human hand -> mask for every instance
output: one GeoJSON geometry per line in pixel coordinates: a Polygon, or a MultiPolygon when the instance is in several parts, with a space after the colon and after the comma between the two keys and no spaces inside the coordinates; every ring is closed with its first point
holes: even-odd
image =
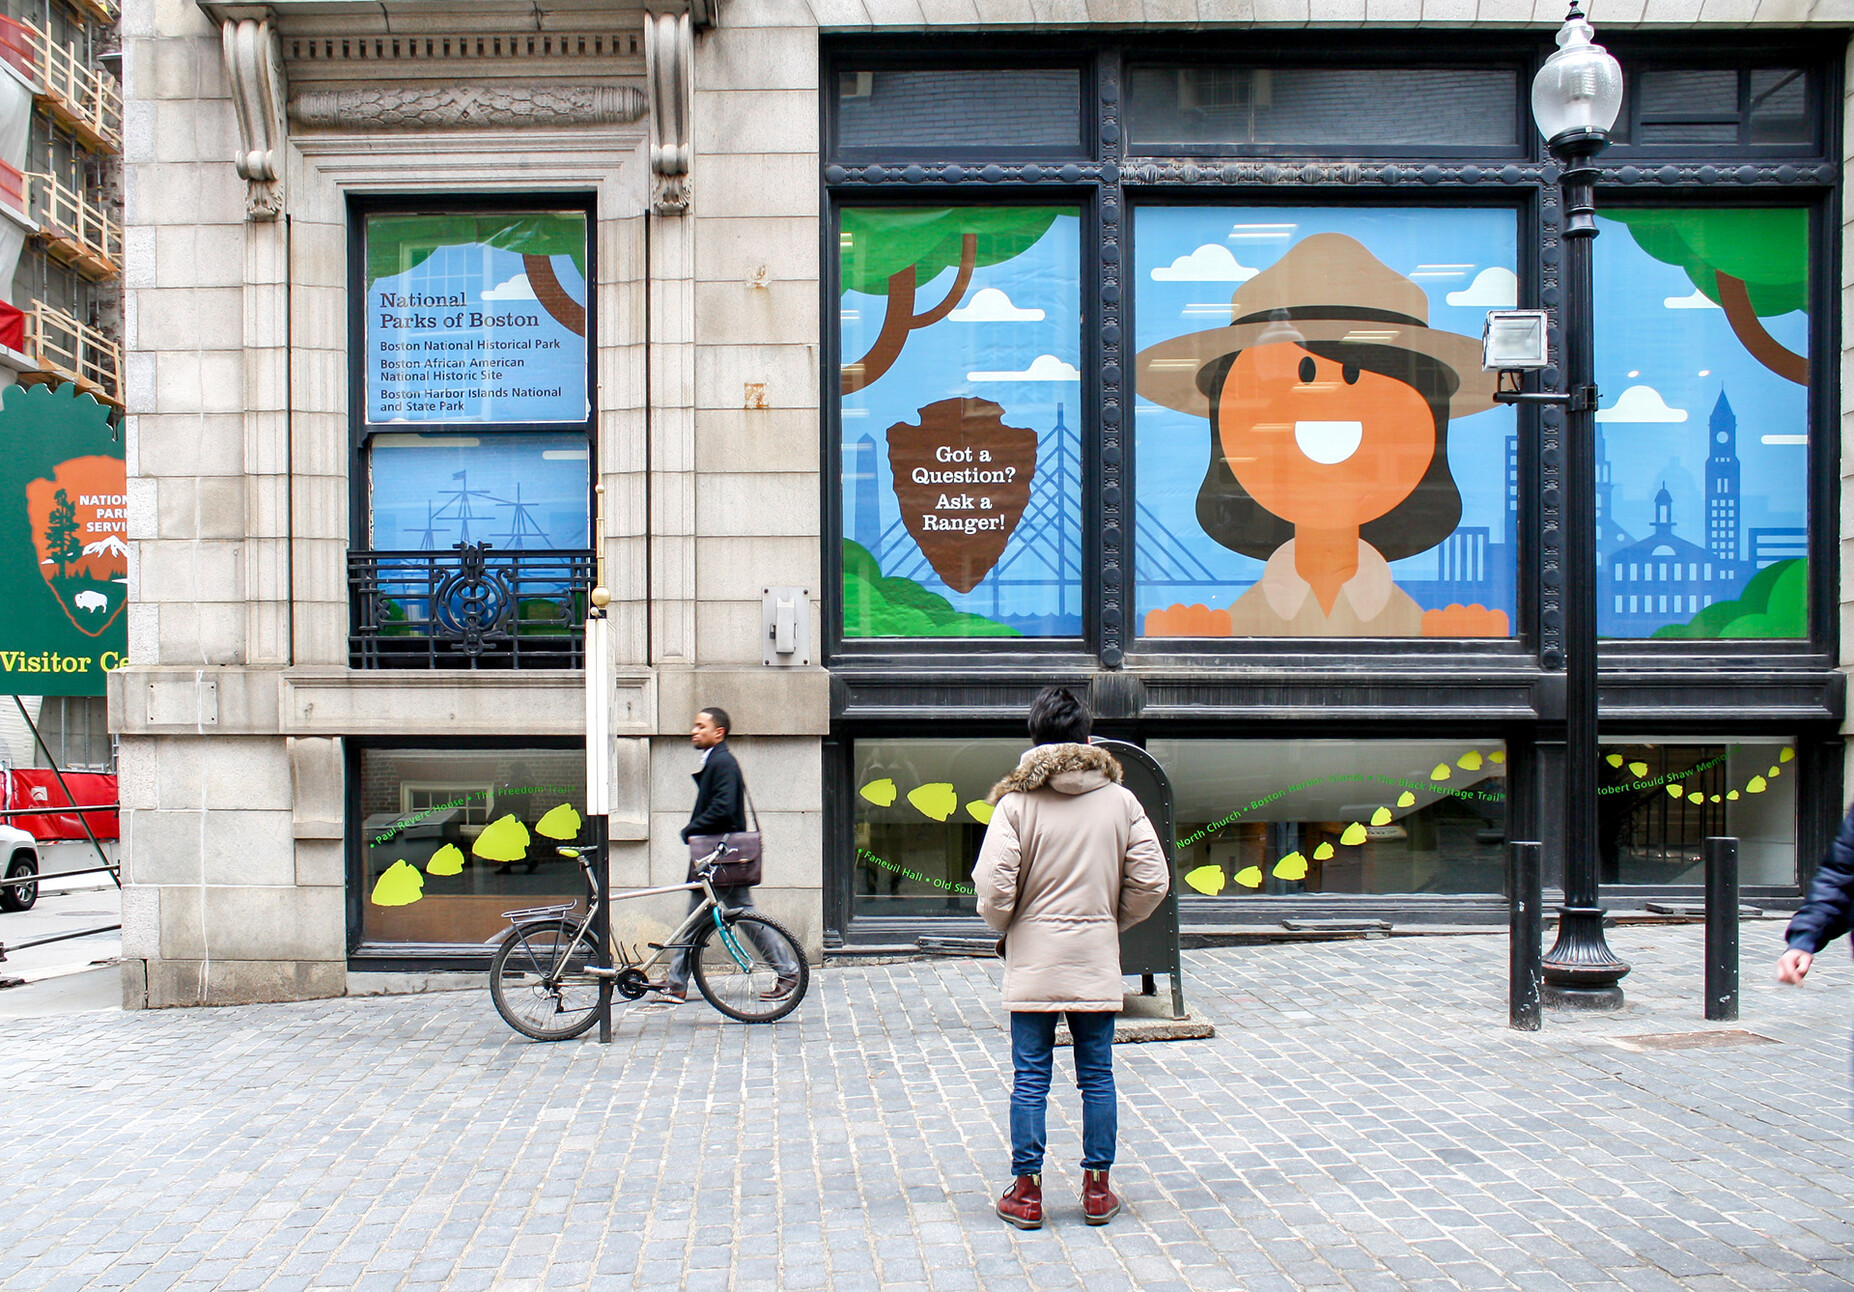
{"type": "Polygon", "coordinates": [[[1791,948],[1783,953],[1778,962],[1777,977],[1779,982],[1794,985],[1801,985],[1811,967],[1813,958],[1811,953],[1795,948],[1791,948]]]}

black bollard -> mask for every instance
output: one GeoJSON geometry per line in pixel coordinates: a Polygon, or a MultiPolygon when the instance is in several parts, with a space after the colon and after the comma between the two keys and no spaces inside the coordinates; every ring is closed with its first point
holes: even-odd
{"type": "Polygon", "coordinates": [[[1537,1031],[1541,1028],[1542,950],[1542,896],[1541,892],[1542,844],[1535,842],[1510,842],[1508,857],[1507,886],[1509,901],[1509,1026],[1516,1030],[1537,1031]]]}
{"type": "Polygon", "coordinates": [[[1704,841],[1706,904],[1705,965],[1705,1019],[1713,1021],[1736,1021],[1739,1017],[1739,972],[1740,968],[1738,840],[1733,837],[1708,837],[1704,841]]]}

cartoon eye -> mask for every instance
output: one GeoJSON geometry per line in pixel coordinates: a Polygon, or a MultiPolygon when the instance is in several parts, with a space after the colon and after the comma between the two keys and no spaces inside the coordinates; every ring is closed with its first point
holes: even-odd
{"type": "Polygon", "coordinates": [[[1314,359],[1310,357],[1303,357],[1299,365],[1299,379],[1302,384],[1309,384],[1314,381],[1316,374],[1316,365],[1314,359]]]}
{"type": "Polygon", "coordinates": [[[1354,364],[1345,364],[1342,369],[1343,380],[1348,385],[1353,385],[1357,383],[1360,373],[1358,366],[1354,364]]]}

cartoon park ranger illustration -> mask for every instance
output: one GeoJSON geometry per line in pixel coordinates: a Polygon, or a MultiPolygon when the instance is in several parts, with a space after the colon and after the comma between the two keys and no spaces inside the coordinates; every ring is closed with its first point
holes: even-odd
{"type": "Polygon", "coordinates": [[[1148,615],[1148,635],[1228,632],[1237,636],[1508,636],[1506,614],[1476,605],[1426,611],[1395,583],[1388,563],[1433,548],[1458,527],[1462,503],[1448,464],[1447,437],[1451,421],[1493,408],[1494,376],[1481,371],[1479,339],[1429,328],[1426,292],[1345,234],[1310,235],[1235,292],[1230,325],[1167,340],[1138,354],[1140,396],[1209,421],[1210,461],[1196,504],[1203,530],[1222,546],[1266,562],[1261,578],[1228,608],[1228,622],[1201,607],[1175,607],[1148,615]]]}

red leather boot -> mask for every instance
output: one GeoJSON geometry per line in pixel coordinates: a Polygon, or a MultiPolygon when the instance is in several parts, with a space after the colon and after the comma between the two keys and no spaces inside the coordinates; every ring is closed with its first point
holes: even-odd
{"type": "Polygon", "coordinates": [[[1082,1204],[1085,1222],[1090,1225],[1104,1225],[1117,1215],[1121,1207],[1120,1199],[1109,1187],[1107,1170],[1084,1170],[1082,1204]]]}
{"type": "Polygon", "coordinates": [[[1021,1229],[1040,1229],[1043,1223],[1042,1195],[1040,1174],[1017,1176],[1013,1184],[998,1201],[996,1211],[1008,1223],[1021,1229]]]}

